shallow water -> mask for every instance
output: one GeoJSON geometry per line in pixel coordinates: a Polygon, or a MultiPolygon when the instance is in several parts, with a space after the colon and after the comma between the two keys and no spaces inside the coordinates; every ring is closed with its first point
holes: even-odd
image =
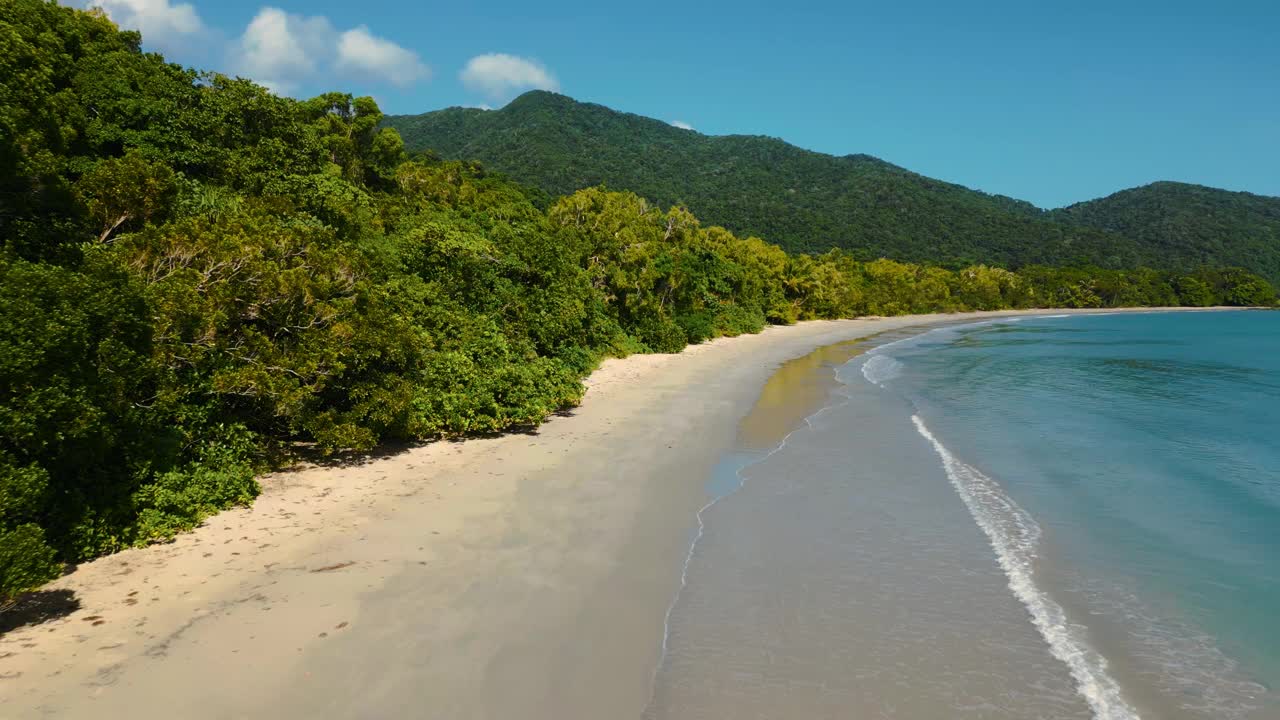
{"type": "Polygon", "coordinates": [[[1280,313],[1238,313],[1033,318],[946,328],[883,346],[838,367],[839,382],[817,414],[811,398],[787,405],[784,380],[745,424],[741,451],[726,458],[707,488],[711,498],[668,621],[665,653],[646,718],[1278,718],[1273,688],[1280,677],[1280,625],[1271,616],[1280,603],[1280,449],[1280,313]],[[767,445],[769,422],[795,431],[767,445]]]}

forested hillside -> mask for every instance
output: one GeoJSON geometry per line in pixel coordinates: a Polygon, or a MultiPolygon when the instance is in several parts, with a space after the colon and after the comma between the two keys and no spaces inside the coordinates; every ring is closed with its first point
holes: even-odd
{"type": "Polygon", "coordinates": [[[1015,272],[982,265],[953,270],[881,260],[863,262],[845,252],[794,256],[762,240],[703,225],[683,207],[665,210],[635,194],[592,188],[550,200],[470,163],[408,155],[372,100],[333,92],[303,102],[275,96],[251,81],[187,69],[140,50],[139,34],[119,31],[106,18],[38,0],[0,2],[0,436],[0,603],[57,575],[63,564],[171,536],[221,508],[253,499],[256,472],[288,462],[301,450],[323,453],[533,425],[582,397],[581,379],[606,355],[679,350],[687,344],[809,318],[1014,307],[1272,303],[1275,293],[1266,282],[1243,271],[1203,269],[1194,273],[1031,267],[1015,272]]]}
{"type": "Polygon", "coordinates": [[[1280,280],[1280,198],[1174,182],[1159,182],[1146,186],[1125,190],[1103,198],[1073,205],[1048,213],[1053,220],[1114,232],[1157,248],[1176,268],[1210,265],[1246,267],[1275,281],[1280,280]]]}
{"type": "Polygon", "coordinates": [[[1127,192],[1141,195],[1141,209],[1108,199],[1051,213],[1012,198],[990,195],[922,176],[864,154],[836,157],[803,150],[776,139],[753,136],[709,136],[547,92],[534,91],[495,111],[455,108],[413,116],[392,116],[384,124],[399,130],[409,149],[434,151],[444,157],[474,159],[555,196],[597,184],[636,192],[664,205],[684,204],[700,217],[740,233],[761,235],[791,251],[822,252],[838,246],[863,259],[882,257],[956,267],[978,261],[1017,268],[1029,264],[1089,264],[1105,267],[1147,266],[1181,270],[1237,264],[1280,281],[1280,223],[1275,218],[1280,199],[1165,184],[1127,192]]]}

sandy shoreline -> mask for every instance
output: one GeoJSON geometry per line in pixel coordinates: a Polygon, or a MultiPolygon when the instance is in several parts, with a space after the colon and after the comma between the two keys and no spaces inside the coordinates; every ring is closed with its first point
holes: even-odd
{"type": "MultiPolygon", "coordinates": [[[[976,313],[812,322],[692,347],[677,355],[646,355],[607,361],[591,378],[583,406],[530,434],[427,445],[341,467],[312,467],[271,475],[256,505],[219,515],[171,544],[129,551],[88,563],[48,588],[80,603],[69,615],[0,635],[0,718],[62,717],[361,717],[495,718],[638,717],[648,700],[664,622],[711,467],[738,437],[762,444],[795,421],[803,400],[770,397],[766,381],[782,363],[834,344],[897,329],[1015,314],[1035,313],[976,313]],[[739,424],[755,404],[778,403],[760,427],[739,424]]],[[[810,373],[826,361],[820,357],[797,370],[810,373]]]]}

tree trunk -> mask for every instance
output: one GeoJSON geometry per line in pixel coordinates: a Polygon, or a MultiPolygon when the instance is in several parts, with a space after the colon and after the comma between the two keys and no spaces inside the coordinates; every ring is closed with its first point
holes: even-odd
{"type": "Polygon", "coordinates": [[[99,243],[105,243],[109,237],[116,229],[130,218],[130,214],[126,213],[120,216],[110,226],[103,230],[99,237],[99,243]]]}

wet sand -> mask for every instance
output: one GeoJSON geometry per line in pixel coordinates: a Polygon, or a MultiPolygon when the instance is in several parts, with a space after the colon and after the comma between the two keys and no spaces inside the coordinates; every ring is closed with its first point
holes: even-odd
{"type": "Polygon", "coordinates": [[[45,591],[78,609],[48,621],[0,635],[0,718],[181,717],[494,718],[639,717],[651,698],[666,617],[713,466],[740,436],[761,447],[793,428],[829,390],[827,366],[858,351],[855,343],[806,357],[813,350],[891,330],[1002,315],[992,313],[813,322],[695,346],[678,355],[648,355],[607,361],[592,377],[582,406],[529,434],[426,445],[338,467],[308,467],[267,477],[256,505],[223,513],[170,544],[128,551],[81,566],[45,591]],[[765,383],[778,367],[796,358],[784,382],[765,383]],[[738,427],[756,402],[775,408],[738,427]]]}

